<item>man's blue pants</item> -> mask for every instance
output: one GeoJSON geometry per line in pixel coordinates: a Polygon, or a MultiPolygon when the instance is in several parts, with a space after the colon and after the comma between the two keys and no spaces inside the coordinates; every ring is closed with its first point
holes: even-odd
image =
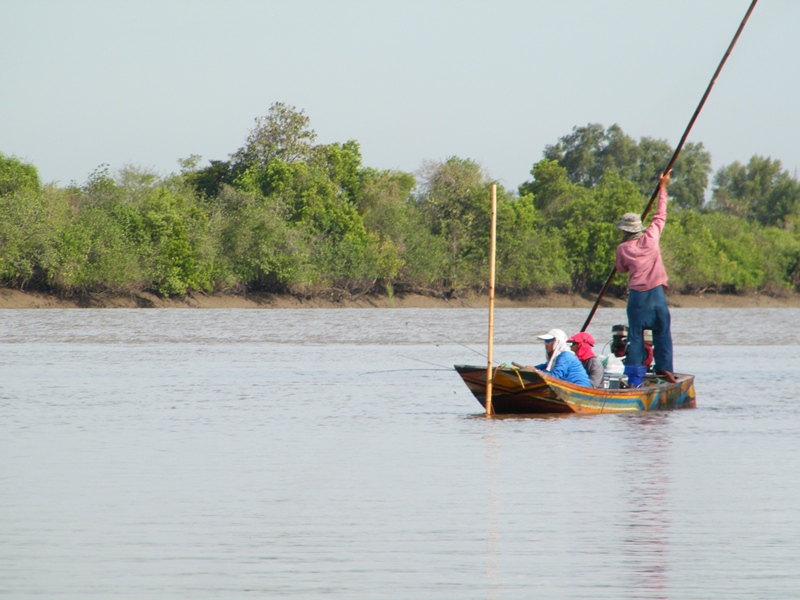
{"type": "Polygon", "coordinates": [[[627,356],[625,361],[626,365],[637,366],[643,365],[645,356],[643,330],[652,329],[653,336],[655,372],[666,371],[673,372],[673,352],[671,332],[671,319],[663,286],[659,286],[650,290],[642,292],[629,289],[629,296],[627,306],[627,314],[629,323],[627,356]]]}

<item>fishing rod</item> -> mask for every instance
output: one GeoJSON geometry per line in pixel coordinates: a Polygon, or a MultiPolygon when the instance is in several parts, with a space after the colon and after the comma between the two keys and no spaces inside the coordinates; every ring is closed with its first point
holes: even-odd
{"type": "Polygon", "coordinates": [[[406,368],[396,369],[380,370],[361,373],[359,375],[368,375],[382,373],[416,371],[452,371],[453,367],[448,367],[440,364],[409,356],[399,355],[402,358],[438,367],[434,369],[430,368],[406,368]]]}
{"type": "MultiPolygon", "coordinates": [[[[753,11],[758,0],[753,0],[747,11],[705,91],[668,164],[662,173],[669,173],[677,159],[691,130],[709,95],[714,84],[753,11]]],[[[616,266],[614,266],[580,331],[586,331],[600,303],[617,272],[616,266]]],[[[650,198],[641,216],[643,222],[659,192],[659,186],[657,185],[650,198]]]]}

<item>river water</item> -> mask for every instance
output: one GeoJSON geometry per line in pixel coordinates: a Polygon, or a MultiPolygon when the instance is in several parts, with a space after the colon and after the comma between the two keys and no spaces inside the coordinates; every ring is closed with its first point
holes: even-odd
{"type": "MultiPolygon", "coordinates": [[[[0,310],[0,595],[4,598],[523,598],[697,598],[800,598],[800,309],[674,309],[675,369],[696,375],[697,409],[653,414],[488,419],[451,366],[456,363],[485,364],[487,312],[473,309],[151,310],[0,310]]],[[[573,334],[587,317],[584,309],[501,309],[495,316],[495,360],[534,363],[543,360],[543,349],[532,336],[557,326],[573,334]]],[[[611,324],[625,321],[624,310],[600,309],[589,329],[601,344],[609,340],[611,324]]]]}

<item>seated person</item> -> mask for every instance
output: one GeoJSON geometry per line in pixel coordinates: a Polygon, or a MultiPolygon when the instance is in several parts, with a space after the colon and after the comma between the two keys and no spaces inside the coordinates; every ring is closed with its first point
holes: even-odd
{"type": "Polygon", "coordinates": [[[551,329],[550,331],[537,337],[545,342],[545,347],[547,355],[547,362],[534,367],[550,375],[559,379],[575,384],[591,388],[591,383],[586,371],[576,355],[567,348],[567,337],[564,331],[557,329],[551,329]]]}
{"type": "Polygon", "coordinates": [[[594,340],[592,336],[587,332],[578,332],[566,341],[571,344],[571,350],[579,360],[586,371],[592,387],[598,388],[602,387],[604,371],[603,363],[600,358],[595,355],[593,350],[594,340]]]}

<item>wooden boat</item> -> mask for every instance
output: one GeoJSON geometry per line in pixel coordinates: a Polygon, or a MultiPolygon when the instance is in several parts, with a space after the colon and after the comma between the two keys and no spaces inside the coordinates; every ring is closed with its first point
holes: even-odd
{"type": "MultiPolygon", "coordinates": [[[[493,371],[492,384],[492,404],[495,414],[523,414],[578,413],[587,414],[641,412],[682,408],[694,408],[696,404],[693,375],[675,374],[676,384],[653,376],[646,376],[642,387],[622,389],[588,388],[560,380],[536,369],[517,367],[498,367],[493,371]]],[[[455,365],[455,369],[485,409],[487,366],[455,365]]]]}

